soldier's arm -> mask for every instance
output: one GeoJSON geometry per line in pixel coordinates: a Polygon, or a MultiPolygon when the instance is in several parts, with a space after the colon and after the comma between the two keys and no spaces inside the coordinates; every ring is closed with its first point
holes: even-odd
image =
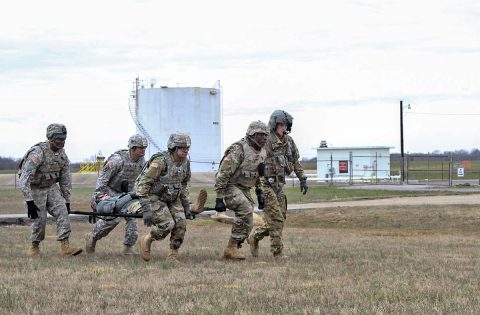
{"type": "Polygon", "coordinates": [[[70,203],[72,186],[71,180],[70,167],[70,162],[67,156],[66,159],[64,166],[60,172],[59,183],[60,188],[62,195],[64,198],[66,203],[70,203]]]}
{"type": "Polygon", "coordinates": [[[96,200],[101,197],[105,195],[110,195],[111,193],[108,184],[113,177],[119,173],[122,167],[122,161],[121,157],[117,155],[114,155],[108,159],[104,165],[103,169],[97,180],[96,186],[94,194],[96,200]]]}
{"type": "Polygon", "coordinates": [[[19,179],[19,186],[24,196],[25,201],[29,201],[33,200],[32,192],[30,187],[31,181],[37,169],[43,161],[43,151],[39,148],[41,147],[37,147],[31,151],[25,159],[25,160],[22,166],[22,170],[21,175],[19,179]]]}
{"type": "Polygon", "coordinates": [[[217,198],[225,198],[225,190],[227,186],[229,180],[234,174],[237,169],[243,160],[243,148],[239,145],[233,145],[230,149],[225,155],[222,162],[219,167],[219,170],[217,174],[215,183],[214,188],[217,194],[217,198]]]}
{"type": "Polygon", "coordinates": [[[144,172],[141,174],[136,186],[136,193],[139,197],[143,198],[147,198],[150,190],[156,178],[158,178],[166,168],[166,163],[164,157],[160,156],[151,161],[148,165],[144,172]]]}
{"type": "Polygon", "coordinates": [[[293,168],[296,175],[299,179],[299,180],[306,179],[303,168],[300,163],[299,161],[300,157],[299,151],[295,143],[292,138],[290,138],[292,151],[292,158],[293,168]]]}
{"type": "Polygon", "coordinates": [[[187,168],[186,175],[183,180],[181,184],[180,198],[182,202],[182,205],[188,203],[189,203],[189,193],[188,184],[191,178],[190,161],[188,161],[187,164],[187,168]]]}

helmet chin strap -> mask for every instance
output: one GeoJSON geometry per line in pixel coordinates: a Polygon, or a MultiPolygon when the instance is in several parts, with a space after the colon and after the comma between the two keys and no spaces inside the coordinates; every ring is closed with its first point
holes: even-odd
{"type": "Polygon", "coordinates": [[[247,138],[260,149],[263,147],[255,140],[254,136],[252,136],[248,135],[247,138]]]}

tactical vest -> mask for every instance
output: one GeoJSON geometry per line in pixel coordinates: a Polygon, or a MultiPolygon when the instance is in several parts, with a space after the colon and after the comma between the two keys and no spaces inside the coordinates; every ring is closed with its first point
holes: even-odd
{"type": "Polygon", "coordinates": [[[49,141],[45,142],[42,142],[35,145],[30,148],[22,159],[19,166],[19,175],[21,174],[21,170],[23,166],[24,161],[28,156],[36,147],[40,147],[43,153],[43,160],[41,164],[37,167],[36,171],[31,180],[31,185],[37,186],[41,188],[46,188],[51,186],[59,181],[60,175],[61,170],[67,165],[68,158],[64,150],[62,149],[56,152],[52,151],[49,147],[49,141]]]}
{"type": "Polygon", "coordinates": [[[179,196],[180,191],[182,183],[187,175],[187,173],[189,170],[189,161],[186,157],[178,167],[167,150],[165,152],[154,154],[150,159],[148,165],[156,158],[160,156],[163,156],[166,162],[166,169],[161,174],[154,182],[150,190],[150,194],[154,194],[159,196],[161,201],[168,202],[175,201],[179,196]]]}
{"type": "Polygon", "coordinates": [[[229,183],[236,184],[246,187],[250,188],[254,186],[259,176],[258,167],[260,163],[264,163],[266,154],[265,149],[262,148],[260,151],[255,150],[252,146],[249,145],[247,141],[243,138],[235,143],[241,146],[243,150],[244,155],[244,159],[235,172],[229,181],[229,183]]]}
{"type": "Polygon", "coordinates": [[[134,184],[137,177],[141,171],[145,161],[143,157],[139,158],[136,162],[132,161],[128,150],[119,150],[112,154],[106,161],[104,167],[108,162],[111,157],[116,154],[120,156],[122,160],[122,167],[119,173],[109,180],[108,186],[116,192],[121,193],[121,183],[126,180],[128,183],[128,188],[130,191],[133,190],[134,184]]]}
{"type": "Polygon", "coordinates": [[[271,133],[267,141],[266,148],[266,152],[267,154],[265,164],[265,177],[273,177],[277,176],[282,177],[283,181],[285,176],[290,174],[293,170],[293,157],[291,139],[287,134],[285,137],[285,141],[280,141],[277,136],[273,133],[271,133]]]}

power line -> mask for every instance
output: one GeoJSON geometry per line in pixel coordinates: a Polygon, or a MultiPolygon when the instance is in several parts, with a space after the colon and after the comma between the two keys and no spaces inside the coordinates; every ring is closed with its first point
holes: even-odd
{"type": "Polygon", "coordinates": [[[412,114],[424,115],[443,116],[480,116],[480,113],[436,113],[418,112],[413,112],[409,111],[404,113],[409,115],[412,114]]]}

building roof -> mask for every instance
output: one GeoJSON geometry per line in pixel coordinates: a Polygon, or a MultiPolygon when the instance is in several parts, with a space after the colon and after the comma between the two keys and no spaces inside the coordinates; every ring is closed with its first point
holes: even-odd
{"type": "Polygon", "coordinates": [[[391,149],[395,147],[389,146],[357,146],[355,147],[318,147],[315,149],[320,150],[326,150],[324,151],[333,150],[345,150],[364,149],[391,149]]]}

